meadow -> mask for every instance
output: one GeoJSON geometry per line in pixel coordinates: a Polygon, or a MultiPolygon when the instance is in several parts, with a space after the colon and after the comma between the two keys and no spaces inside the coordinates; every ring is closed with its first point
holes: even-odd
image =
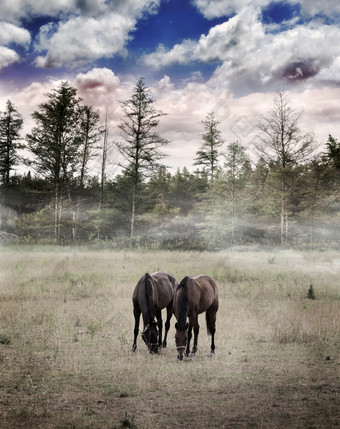
{"type": "Polygon", "coordinates": [[[0,427],[15,428],[281,428],[331,428],[340,426],[340,252],[328,250],[320,251],[265,250],[240,248],[216,253],[194,252],[144,252],[51,248],[7,247],[0,250],[0,427]],[[136,282],[147,271],[151,273],[160,270],[171,272],[179,281],[186,275],[208,274],[218,283],[220,306],[217,314],[216,355],[210,358],[204,315],[199,318],[201,328],[196,356],[181,362],[177,360],[174,338],[175,317],[171,321],[167,349],[156,355],[149,354],[139,335],[136,354],[131,351],[134,324],[131,298],[136,282]]]}

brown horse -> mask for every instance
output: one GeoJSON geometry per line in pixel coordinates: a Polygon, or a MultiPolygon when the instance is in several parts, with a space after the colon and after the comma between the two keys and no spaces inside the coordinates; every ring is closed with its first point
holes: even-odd
{"type": "Polygon", "coordinates": [[[186,276],[180,283],[175,292],[173,303],[173,307],[177,322],[175,326],[176,331],[175,338],[178,355],[178,359],[182,360],[184,355],[189,356],[190,352],[190,341],[192,337],[192,329],[194,329],[194,342],[192,352],[194,355],[197,350],[197,346],[199,330],[198,315],[206,311],[206,322],[208,334],[212,336],[211,341],[211,353],[213,354],[215,349],[214,338],[215,333],[216,315],[219,303],[217,286],[213,279],[205,275],[201,275],[194,277],[186,276]],[[189,320],[187,324],[187,316],[189,320]]]}
{"type": "Polygon", "coordinates": [[[157,272],[152,274],[146,273],[138,282],[134,290],[132,299],[133,303],[133,310],[135,319],[134,336],[134,340],[132,350],[135,351],[137,347],[137,339],[139,328],[140,315],[142,314],[144,328],[142,334],[142,338],[146,344],[150,352],[157,353],[160,347],[166,347],[167,341],[167,336],[170,326],[170,320],[173,313],[172,302],[175,289],[178,285],[177,281],[172,275],[162,272],[157,272]],[[161,311],[166,307],[167,311],[167,316],[165,326],[165,333],[163,343],[162,342],[162,324],[163,326],[161,311]],[[157,322],[155,321],[156,316],[157,322]]]}

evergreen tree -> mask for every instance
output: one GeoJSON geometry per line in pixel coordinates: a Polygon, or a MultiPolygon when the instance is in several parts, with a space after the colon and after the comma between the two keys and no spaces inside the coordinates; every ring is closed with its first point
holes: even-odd
{"type": "Polygon", "coordinates": [[[29,147],[35,157],[31,163],[42,176],[53,183],[55,195],[54,220],[55,241],[59,242],[61,238],[61,221],[63,209],[63,200],[65,193],[69,196],[71,180],[79,169],[80,163],[80,155],[79,150],[82,143],[80,128],[80,100],[77,96],[77,91],[67,82],[62,82],[59,88],[53,90],[47,95],[48,101],[39,105],[39,110],[34,112],[32,116],[36,123],[36,125],[26,137],[29,147]]]}
{"type": "Polygon", "coordinates": [[[340,142],[331,135],[329,135],[326,145],[326,149],[327,149],[326,153],[326,157],[333,165],[338,172],[340,172],[340,142]]]}
{"type": "Polygon", "coordinates": [[[17,165],[19,160],[18,149],[24,148],[20,141],[20,132],[23,125],[23,121],[22,117],[9,99],[6,105],[6,110],[0,114],[0,176],[3,184],[8,187],[10,180],[10,174],[16,164],[17,165]]]}
{"type": "Polygon", "coordinates": [[[94,110],[93,106],[85,105],[80,107],[79,130],[79,134],[78,138],[80,143],[79,147],[80,165],[79,188],[75,209],[73,211],[72,240],[76,241],[78,237],[78,227],[81,198],[81,194],[83,193],[89,160],[93,157],[93,150],[94,146],[98,140],[99,134],[98,124],[100,116],[98,111],[94,110]]]}
{"type": "Polygon", "coordinates": [[[9,206],[11,204],[9,200],[13,200],[13,193],[8,189],[11,181],[11,172],[18,163],[19,161],[18,149],[20,149],[24,146],[20,143],[20,131],[22,128],[23,122],[22,117],[18,112],[14,105],[8,100],[6,104],[6,110],[0,114],[0,180],[2,183],[0,206],[0,231],[7,231],[8,227],[8,217],[14,213],[9,206]]]}
{"type": "Polygon", "coordinates": [[[159,123],[159,118],[165,114],[155,109],[154,105],[155,101],[152,96],[150,91],[146,86],[143,79],[141,78],[137,81],[132,97],[122,103],[124,115],[123,119],[119,125],[124,141],[117,143],[118,149],[125,159],[125,163],[121,165],[126,171],[131,180],[131,208],[130,237],[132,238],[135,234],[135,226],[138,194],[140,185],[154,168],[159,166],[158,161],[165,156],[158,149],[169,142],[160,136],[156,130],[159,123]]]}
{"type": "Polygon", "coordinates": [[[226,180],[228,189],[230,193],[231,207],[231,241],[234,242],[235,238],[235,231],[237,211],[237,203],[239,198],[239,192],[245,185],[245,181],[242,176],[244,172],[248,166],[250,170],[250,162],[248,156],[247,156],[245,147],[240,144],[237,140],[236,142],[231,143],[227,146],[227,150],[225,154],[225,162],[226,180]]]}
{"type": "Polygon", "coordinates": [[[204,132],[202,135],[202,144],[200,150],[196,152],[197,157],[196,157],[194,165],[198,165],[202,166],[207,167],[210,175],[210,180],[212,184],[216,171],[218,167],[218,161],[220,154],[218,148],[222,145],[224,141],[221,137],[221,131],[218,129],[219,121],[216,120],[214,112],[212,111],[207,114],[206,117],[202,122],[204,128],[204,132]]]}

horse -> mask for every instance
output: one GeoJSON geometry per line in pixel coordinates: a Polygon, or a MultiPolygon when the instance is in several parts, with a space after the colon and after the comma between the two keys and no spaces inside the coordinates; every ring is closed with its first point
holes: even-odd
{"type": "Polygon", "coordinates": [[[177,321],[175,325],[176,332],[175,337],[176,346],[179,360],[183,360],[184,352],[186,357],[190,355],[190,343],[192,336],[192,330],[194,330],[194,342],[192,352],[193,356],[197,351],[197,347],[199,330],[198,315],[206,311],[206,323],[208,335],[211,335],[211,354],[214,354],[215,350],[214,335],[215,335],[216,315],[219,306],[217,285],[213,279],[205,275],[200,275],[195,277],[186,276],[180,283],[176,289],[173,301],[173,309],[177,321]],[[189,323],[186,322],[188,317],[189,323]]]}
{"type": "Polygon", "coordinates": [[[157,353],[161,347],[166,348],[167,342],[167,336],[170,326],[170,322],[173,312],[173,307],[172,307],[174,291],[178,284],[175,278],[170,274],[163,272],[157,272],[152,274],[147,273],[140,278],[134,290],[132,299],[133,303],[133,311],[135,320],[134,335],[132,350],[136,352],[137,346],[137,338],[139,331],[140,316],[142,313],[144,328],[141,335],[148,348],[151,353],[157,353]],[[163,324],[161,310],[166,307],[167,311],[167,316],[165,326],[165,333],[163,343],[162,342],[162,330],[163,324]]]}

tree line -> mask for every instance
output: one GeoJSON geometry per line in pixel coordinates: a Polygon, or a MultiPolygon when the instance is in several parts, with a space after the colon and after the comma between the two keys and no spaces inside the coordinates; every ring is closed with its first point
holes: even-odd
{"type": "Polygon", "coordinates": [[[109,113],[101,120],[99,112],[92,106],[84,104],[73,87],[66,81],[46,95],[46,99],[32,115],[35,124],[30,133],[22,138],[23,119],[11,101],[7,102],[5,110],[0,113],[0,178],[1,182],[0,221],[0,238],[6,241],[15,239],[30,243],[54,243],[58,244],[105,243],[115,247],[138,246],[179,249],[218,249],[241,243],[282,244],[303,244],[338,243],[340,239],[339,221],[340,143],[331,134],[322,147],[317,145],[312,133],[303,132],[300,127],[301,112],[294,110],[284,92],[274,93],[272,109],[257,123],[258,135],[254,143],[257,159],[250,159],[245,146],[239,141],[225,142],[214,112],[210,111],[202,121],[202,135],[198,137],[198,147],[193,164],[197,169],[192,173],[185,167],[172,175],[162,161],[165,156],[161,149],[170,142],[158,133],[159,122],[164,113],[155,107],[155,100],[143,79],[138,79],[130,98],[121,102],[123,115],[119,124],[120,140],[114,143],[121,156],[120,173],[113,178],[108,179],[109,113]],[[90,174],[90,166],[94,158],[99,159],[101,168],[99,174],[90,174]],[[28,173],[19,174],[15,171],[23,165],[30,167],[28,173]]]}

